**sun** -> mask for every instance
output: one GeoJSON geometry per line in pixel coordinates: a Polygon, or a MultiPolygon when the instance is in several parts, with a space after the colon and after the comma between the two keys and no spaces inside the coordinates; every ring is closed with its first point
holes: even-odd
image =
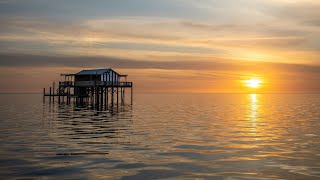
{"type": "Polygon", "coordinates": [[[245,80],[245,84],[247,87],[254,88],[255,89],[260,87],[262,82],[261,80],[256,78],[251,78],[253,79],[245,80]]]}

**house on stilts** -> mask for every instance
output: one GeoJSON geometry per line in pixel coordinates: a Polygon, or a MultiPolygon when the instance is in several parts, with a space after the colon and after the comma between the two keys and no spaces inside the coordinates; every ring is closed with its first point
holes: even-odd
{"type": "Polygon", "coordinates": [[[125,102],[125,95],[126,89],[130,89],[131,99],[131,105],[132,103],[133,83],[127,81],[127,75],[120,74],[112,69],[99,69],[83,70],[77,73],[73,74],[60,74],[64,77],[64,81],[60,81],[58,86],[59,87],[55,88],[55,82],[47,94],[44,88],[44,97],[48,96],[54,101],[54,97],[58,97],[58,102],[65,102],[70,103],[73,98],[74,103],[81,104],[90,104],[101,107],[105,107],[122,104],[122,106],[125,102]]]}

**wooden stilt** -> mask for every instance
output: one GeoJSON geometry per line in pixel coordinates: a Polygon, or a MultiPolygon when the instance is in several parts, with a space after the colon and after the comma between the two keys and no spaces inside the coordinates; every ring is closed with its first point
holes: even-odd
{"type": "Polygon", "coordinates": [[[119,96],[119,90],[118,85],[116,90],[117,92],[117,99],[116,97],[117,103],[117,108],[119,104],[119,102],[118,104],[119,96]]]}
{"type": "Polygon", "coordinates": [[[53,86],[51,87],[53,87],[52,94],[52,96],[53,94],[52,99],[54,103],[55,91],[55,82],[53,82],[53,86]]]}
{"type": "Polygon", "coordinates": [[[43,88],[43,102],[45,102],[45,88],[43,88]]]}
{"type": "Polygon", "coordinates": [[[113,108],[114,100],[114,88],[112,86],[111,91],[111,105],[113,108]]]}
{"type": "Polygon", "coordinates": [[[130,89],[131,89],[131,106],[133,103],[133,84],[130,89]]]}
{"type": "Polygon", "coordinates": [[[102,111],[103,105],[103,99],[104,101],[103,94],[104,94],[103,91],[103,87],[100,87],[100,97],[101,95],[100,99],[101,97],[100,102],[101,100],[100,105],[102,111]]]}
{"type": "Polygon", "coordinates": [[[106,109],[108,109],[109,103],[109,89],[110,88],[106,87],[106,97],[107,95],[106,100],[106,109]]]}
{"type": "Polygon", "coordinates": [[[104,96],[104,101],[105,109],[108,109],[106,108],[107,104],[107,96],[106,98],[107,94],[107,90],[105,86],[104,88],[104,92],[103,90],[104,96]]]}
{"type": "Polygon", "coordinates": [[[60,100],[61,96],[60,98],[61,92],[61,82],[59,82],[58,93],[58,102],[60,105],[60,100]]]}
{"type": "Polygon", "coordinates": [[[71,95],[70,91],[71,93],[70,89],[70,86],[68,86],[68,104],[72,103],[71,102],[71,96],[69,95],[71,95]]]}
{"type": "Polygon", "coordinates": [[[49,100],[51,103],[51,96],[52,98],[51,90],[52,92],[52,87],[50,87],[49,96],[49,100]]]}
{"type": "Polygon", "coordinates": [[[120,97],[121,105],[123,105],[123,88],[121,86],[120,91],[120,97]]]}
{"type": "Polygon", "coordinates": [[[124,105],[125,103],[125,87],[123,90],[123,95],[124,105]]]}
{"type": "Polygon", "coordinates": [[[96,86],[95,95],[95,101],[96,99],[95,106],[97,110],[98,108],[99,100],[98,93],[98,89],[96,86]]]}
{"type": "Polygon", "coordinates": [[[66,99],[68,105],[69,103],[69,86],[67,89],[67,96],[66,99]]]}

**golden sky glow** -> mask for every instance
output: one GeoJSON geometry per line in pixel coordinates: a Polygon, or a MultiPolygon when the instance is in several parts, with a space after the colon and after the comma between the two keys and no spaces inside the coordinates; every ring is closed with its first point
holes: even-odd
{"type": "Polygon", "coordinates": [[[256,78],[251,78],[253,79],[245,80],[245,84],[247,87],[254,88],[259,88],[261,85],[262,81],[261,80],[256,78]]]}
{"type": "Polygon", "coordinates": [[[240,1],[227,0],[223,1],[209,0],[200,1],[196,0],[160,0],[89,1],[76,0],[62,1],[35,0],[25,1],[8,0],[0,2],[0,21],[2,25],[0,32],[0,60],[1,76],[0,83],[7,85],[0,87],[0,92],[40,92],[43,87],[47,87],[54,80],[58,80],[60,73],[73,73],[85,68],[113,68],[119,72],[129,74],[129,79],[135,82],[136,92],[184,92],[241,93],[251,92],[249,87],[243,85],[243,81],[248,80],[256,76],[263,77],[263,83],[251,83],[251,88],[263,93],[289,92],[293,93],[320,92],[320,85],[314,82],[320,81],[320,28],[319,24],[320,10],[320,2],[311,0],[279,1],[246,0],[240,1]],[[263,84],[259,89],[257,84],[263,84]],[[46,72],[42,74],[37,72],[46,72]]]}

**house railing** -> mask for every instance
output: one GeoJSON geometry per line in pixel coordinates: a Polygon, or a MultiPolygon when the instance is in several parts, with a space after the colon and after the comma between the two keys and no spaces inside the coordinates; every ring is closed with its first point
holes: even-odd
{"type": "Polygon", "coordinates": [[[76,86],[121,86],[130,87],[132,86],[132,82],[124,82],[108,81],[75,81],[74,84],[76,86]]]}
{"type": "Polygon", "coordinates": [[[74,82],[72,81],[61,81],[63,82],[59,82],[59,85],[64,87],[73,86],[74,82]]]}

